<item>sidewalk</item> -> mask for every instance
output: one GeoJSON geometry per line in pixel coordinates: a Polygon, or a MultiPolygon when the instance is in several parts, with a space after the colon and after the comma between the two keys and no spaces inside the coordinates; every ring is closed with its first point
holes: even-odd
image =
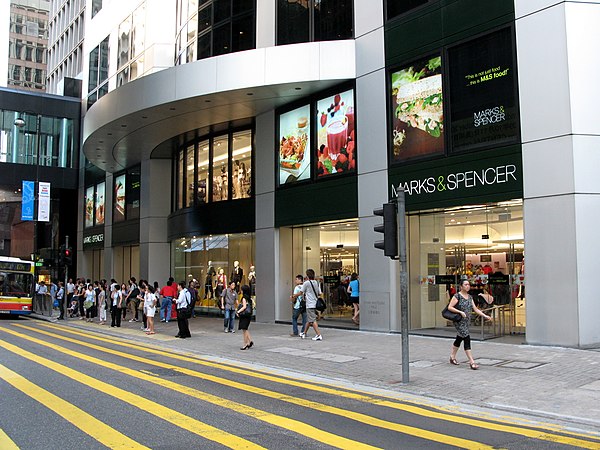
{"type": "Polygon", "coordinates": [[[241,352],[242,336],[240,330],[233,334],[223,332],[223,320],[218,318],[197,317],[190,320],[191,339],[180,340],[173,337],[177,332],[177,322],[155,324],[157,335],[147,336],[140,330],[140,323],[124,323],[120,329],[72,319],[60,323],[150,343],[197,354],[239,361],[328,379],[336,382],[367,386],[442,400],[524,414],[573,423],[592,430],[600,430],[600,352],[565,348],[532,346],[517,344],[498,343],[493,340],[472,343],[474,357],[481,367],[476,371],[470,370],[462,348],[457,356],[461,366],[451,366],[448,361],[452,339],[410,336],[410,382],[406,385],[401,382],[401,335],[322,328],[323,341],[312,341],[313,331],[309,331],[309,338],[304,340],[290,336],[291,325],[251,323],[249,331],[255,344],[251,350],[241,352]]]}

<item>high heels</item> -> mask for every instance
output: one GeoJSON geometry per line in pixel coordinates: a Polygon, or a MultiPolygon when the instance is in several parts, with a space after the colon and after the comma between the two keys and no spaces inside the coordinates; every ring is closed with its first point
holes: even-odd
{"type": "Polygon", "coordinates": [[[251,341],[248,346],[248,348],[250,348],[254,345],[253,341],[251,341]]]}
{"type": "Polygon", "coordinates": [[[251,346],[247,345],[239,349],[241,350],[245,350],[249,349],[249,347],[251,346]]]}

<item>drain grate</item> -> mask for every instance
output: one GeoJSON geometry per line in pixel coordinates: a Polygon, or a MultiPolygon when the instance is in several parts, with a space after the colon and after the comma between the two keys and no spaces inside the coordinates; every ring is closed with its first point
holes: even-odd
{"type": "Polygon", "coordinates": [[[545,365],[546,363],[535,362],[521,361],[509,361],[498,365],[499,367],[523,370],[528,370],[545,365]]]}

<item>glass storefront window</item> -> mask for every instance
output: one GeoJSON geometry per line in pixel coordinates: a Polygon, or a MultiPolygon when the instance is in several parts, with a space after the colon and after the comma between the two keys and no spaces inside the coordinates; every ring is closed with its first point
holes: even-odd
{"type": "Polygon", "coordinates": [[[214,138],[213,143],[213,201],[218,201],[227,200],[229,192],[228,185],[228,158],[229,154],[228,149],[228,136],[226,135],[214,138]]]}
{"type": "Polygon", "coordinates": [[[186,163],[186,178],[185,182],[186,188],[186,207],[193,206],[194,198],[194,176],[195,166],[194,168],[195,150],[194,145],[187,146],[186,163]]]}
{"type": "Polygon", "coordinates": [[[292,266],[294,275],[300,274],[304,275],[307,268],[314,269],[324,291],[327,307],[324,316],[328,319],[343,319],[345,324],[353,314],[353,308],[347,293],[348,282],[353,272],[359,274],[359,233],[357,220],[337,222],[330,222],[295,228],[292,229],[293,251],[293,259],[292,266]]]}
{"type": "Polygon", "coordinates": [[[249,130],[244,132],[233,134],[233,149],[232,188],[232,199],[250,198],[251,194],[252,141],[251,143],[252,136],[249,130]]]}
{"type": "Polygon", "coordinates": [[[442,318],[440,312],[456,286],[447,280],[467,278],[471,281],[471,293],[476,303],[491,311],[488,315],[495,315],[494,322],[482,328],[476,327],[471,334],[482,332],[484,338],[503,334],[523,331],[525,324],[523,208],[521,200],[468,207],[410,215],[408,219],[410,249],[409,254],[409,289],[411,316],[411,329],[429,330],[434,334],[446,333],[455,334],[455,328],[442,318]],[[494,298],[490,304],[483,304],[485,294],[489,294],[494,298]]]}
{"type": "Polygon", "coordinates": [[[178,153],[177,174],[177,208],[179,209],[183,208],[184,202],[183,203],[184,195],[184,152],[183,150],[178,153]]]}
{"type": "Polygon", "coordinates": [[[206,203],[208,199],[209,162],[209,140],[199,142],[198,147],[198,163],[197,168],[198,174],[197,197],[197,203],[202,204],[206,203]]]}
{"type": "Polygon", "coordinates": [[[253,288],[255,283],[255,270],[254,266],[255,254],[255,238],[254,233],[243,233],[239,234],[200,236],[173,240],[171,246],[173,266],[171,272],[177,282],[182,281],[188,282],[193,281],[197,284],[199,304],[205,312],[215,312],[219,310],[218,298],[230,279],[238,279],[240,285],[247,284],[253,288]]]}

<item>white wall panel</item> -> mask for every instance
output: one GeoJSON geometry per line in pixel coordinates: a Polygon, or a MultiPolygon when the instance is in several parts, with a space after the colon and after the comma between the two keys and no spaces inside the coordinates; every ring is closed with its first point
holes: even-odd
{"type": "Polygon", "coordinates": [[[383,26],[383,20],[384,16],[383,7],[383,1],[363,0],[354,0],[354,13],[355,37],[358,38],[374,30],[383,26]]]}
{"type": "Polygon", "coordinates": [[[537,197],[553,195],[560,195],[574,192],[573,149],[573,136],[569,136],[532,142],[523,145],[522,153],[524,172],[523,186],[525,198],[537,197]]]}
{"type": "Polygon", "coordinates": [[[254,172],[255,193],[258,194],[273,192],[275,187],[275,164],[274,160],[275,144],[274,138],[275,134],[275,111],[271,111],[256,117],[255,127],[256,131],[255,140],[255,174],[254,172]]]}
{"type": "Polygon", "coordinates": [[[569,77],[566,39],[564,6],[557,6],[526,17],[517,21],[516,30],[519,82],[521,129],[523,142],[542,139],[552,136],[560,136],[571,133],[571,108],[569,94],[569,77]]]}
{"type": "Polygon", "coordinates": [[[356,40],[356,69],[358,77],[381,69],[385,67],[384,28],[380,28],[362,36],[356,40]]]}
{"type": "Polygon", "coordinates": [[[306,43],[304,44],[293,44],[273,47],[266,49],[265,63],[268,68],[265,74],[265,84],[272,84],[284,83],[309,79],[319,79],[319,43],[306,43]]]}

